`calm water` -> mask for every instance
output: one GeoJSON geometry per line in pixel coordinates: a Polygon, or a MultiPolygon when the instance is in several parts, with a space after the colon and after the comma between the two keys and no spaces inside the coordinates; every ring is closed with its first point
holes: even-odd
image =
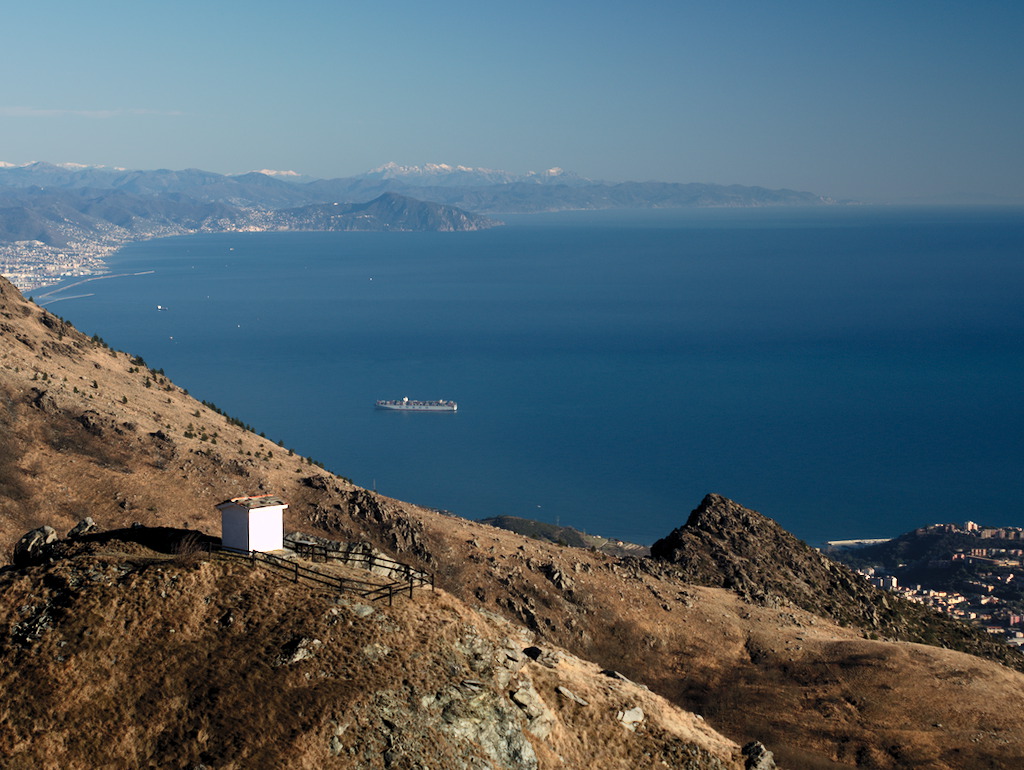
{"type": "Polygon", "coordinates": [[[649,544],[679,525],[707,491],[717,491],[772,516],[806,540],[889,536],[925,523],[969,518],[993,524],[1023,524],[1024,210],[845,209],[595,212],[510,218],[508,227],[477,233],[316,233],[228,234],[159,240],[130,246],[110,261],[114,272],[154,270],[153,274],[95,281],[67,292],[95,296],[52,303],[49,308],[117,347],[141,355],[191,392],[364,486],[472,518],[503,514],[528,516],[649,544]],[[374,411],[376,398],[457,399],[458,414],[405,414],[374,411]]]}

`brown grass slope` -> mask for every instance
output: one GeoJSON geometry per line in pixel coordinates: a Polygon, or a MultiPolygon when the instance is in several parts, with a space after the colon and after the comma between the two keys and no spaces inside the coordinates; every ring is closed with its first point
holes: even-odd
{"type": "Polygon", "coordinates": [[[738,768],[739,748],[696,718],[640,686],[603,676],[595,665],[564,654],[551,668],[522,654],[533,639],[519,627],[477,613],[441,590],[376,605],[301,585],[243,564],[161,553],[133,541],[131,528],[114,537],[69,546],[53,563],[0,573],[0,688],[5,695],[0,717],[0,754],[5,768],[179,767],[252,768],[502,768],[607,767],[738,768]],[[639,707],[645,720],[629,731],[617,716],[639,707]],[[560,694],[559,687],[585,702],[560,694]]]}
{"type": "Polygon", "coordinates": [[[1024,655],[983,631],[873,587],[847,567],[823,556],[768,518],[719,495],[709,493],[684,524],[651,546],[653,558],[673,565],[682,579],[702,585],[719,586],[732,589],[751,602],[772,607],[784,601],[844,625],[859,627],[875,637],[925,643],[987,657],[1024,672],[1024,655]]]}
{"type": "MultiPolygon", "coordinates": [[[[108,351],[23,299],[10,285],[0,279],[0,536],[10,546],[26,530],[47,522],[63,533],[86,514],[108,529],[136,521],[153,526],[193,527],[217,534],[214,504],[233,495],[272,491],[290,502],[285,525],[344,540],[364,539],[400,558],[435,571],[448,599],[473,618],[503,617],[535,634],[537,639],[639,681],[740,743],[759,738],[791,767],[826,767],[835,764],[875,767],[1016,767],[1024,763],[1024,726],[1020,721],[1024,676],[995,662],[938,647],[868,639],[869,630],[806,609],[784,595],[769,604],[727,588],[694,585],[672,568],[646,559],[625,559],[533,541],[516,534],[372,494],[309,464],[307,460],[231,424],[125,354],[108,351]]],[[[146,606],[155,623],[168,621],[157,602],[146,606]]],[[[94,629],[106,629],[111,621],[97,615],[94,629]]],[[[60,728],[66,733],[79,723],[67,718],[60,728]]]]}

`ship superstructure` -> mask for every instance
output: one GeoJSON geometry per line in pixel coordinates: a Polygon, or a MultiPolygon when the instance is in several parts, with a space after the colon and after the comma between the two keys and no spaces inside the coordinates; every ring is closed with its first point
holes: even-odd
{"type": "Polygon", "coordinates": [[[407,397],[404,397],[400,400],[377,400],[376,407],[380,409],[407,411],[414,411],[453,412],[457,411],[457,403],[449,400],[435,400],[431,401],[411,400],[407,397]]]}

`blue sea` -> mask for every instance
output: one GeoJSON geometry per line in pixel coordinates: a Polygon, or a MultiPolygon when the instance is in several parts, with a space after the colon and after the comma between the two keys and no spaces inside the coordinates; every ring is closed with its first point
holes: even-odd
{"type": "Polygon", "coordinates": [[[85,331],[144,358],[190,392],[354,481],[388,495],[475,518],[505,514],[534,518],[647,544],[681,525],[706,492],[715,491],[763,512],[811,543],[854,537],[888,537],[930,522],[971,520],[998,525],[1024,525],[1024,209],[827,207],[581,212],[506,217],[506,227],[471,233],[234,233],[162,239],[130,245],[109,260],[113,273],[152,273],[93,281],[38,300],[85,331]],[[409,414],[374,410],[375,400],[403,398],[457,400],[457,414],[409,414]]]}

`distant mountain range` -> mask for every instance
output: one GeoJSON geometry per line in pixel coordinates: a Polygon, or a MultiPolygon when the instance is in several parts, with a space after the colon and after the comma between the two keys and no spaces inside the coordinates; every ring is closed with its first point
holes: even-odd
{"type": "Polygon", "coordinates": [[[390,163],[354,177],[312,180],[289,171],[264,170],[229,176],[197,169],[173,170],[131,170],[120,168],[37,162],[21,165],[0,163],[0,242],[35,240],[55,247],[114,231],[125,238],[229,229],[363,229],[472,230],[497,224],[483,214],[591,209],[735,206],[823,205],[834,201],[811,193],[733,185],[651,182],[608,183],[590,180],[558,168],[518,175],[498,170],[439,164],[404,166],[390,163]]]}

